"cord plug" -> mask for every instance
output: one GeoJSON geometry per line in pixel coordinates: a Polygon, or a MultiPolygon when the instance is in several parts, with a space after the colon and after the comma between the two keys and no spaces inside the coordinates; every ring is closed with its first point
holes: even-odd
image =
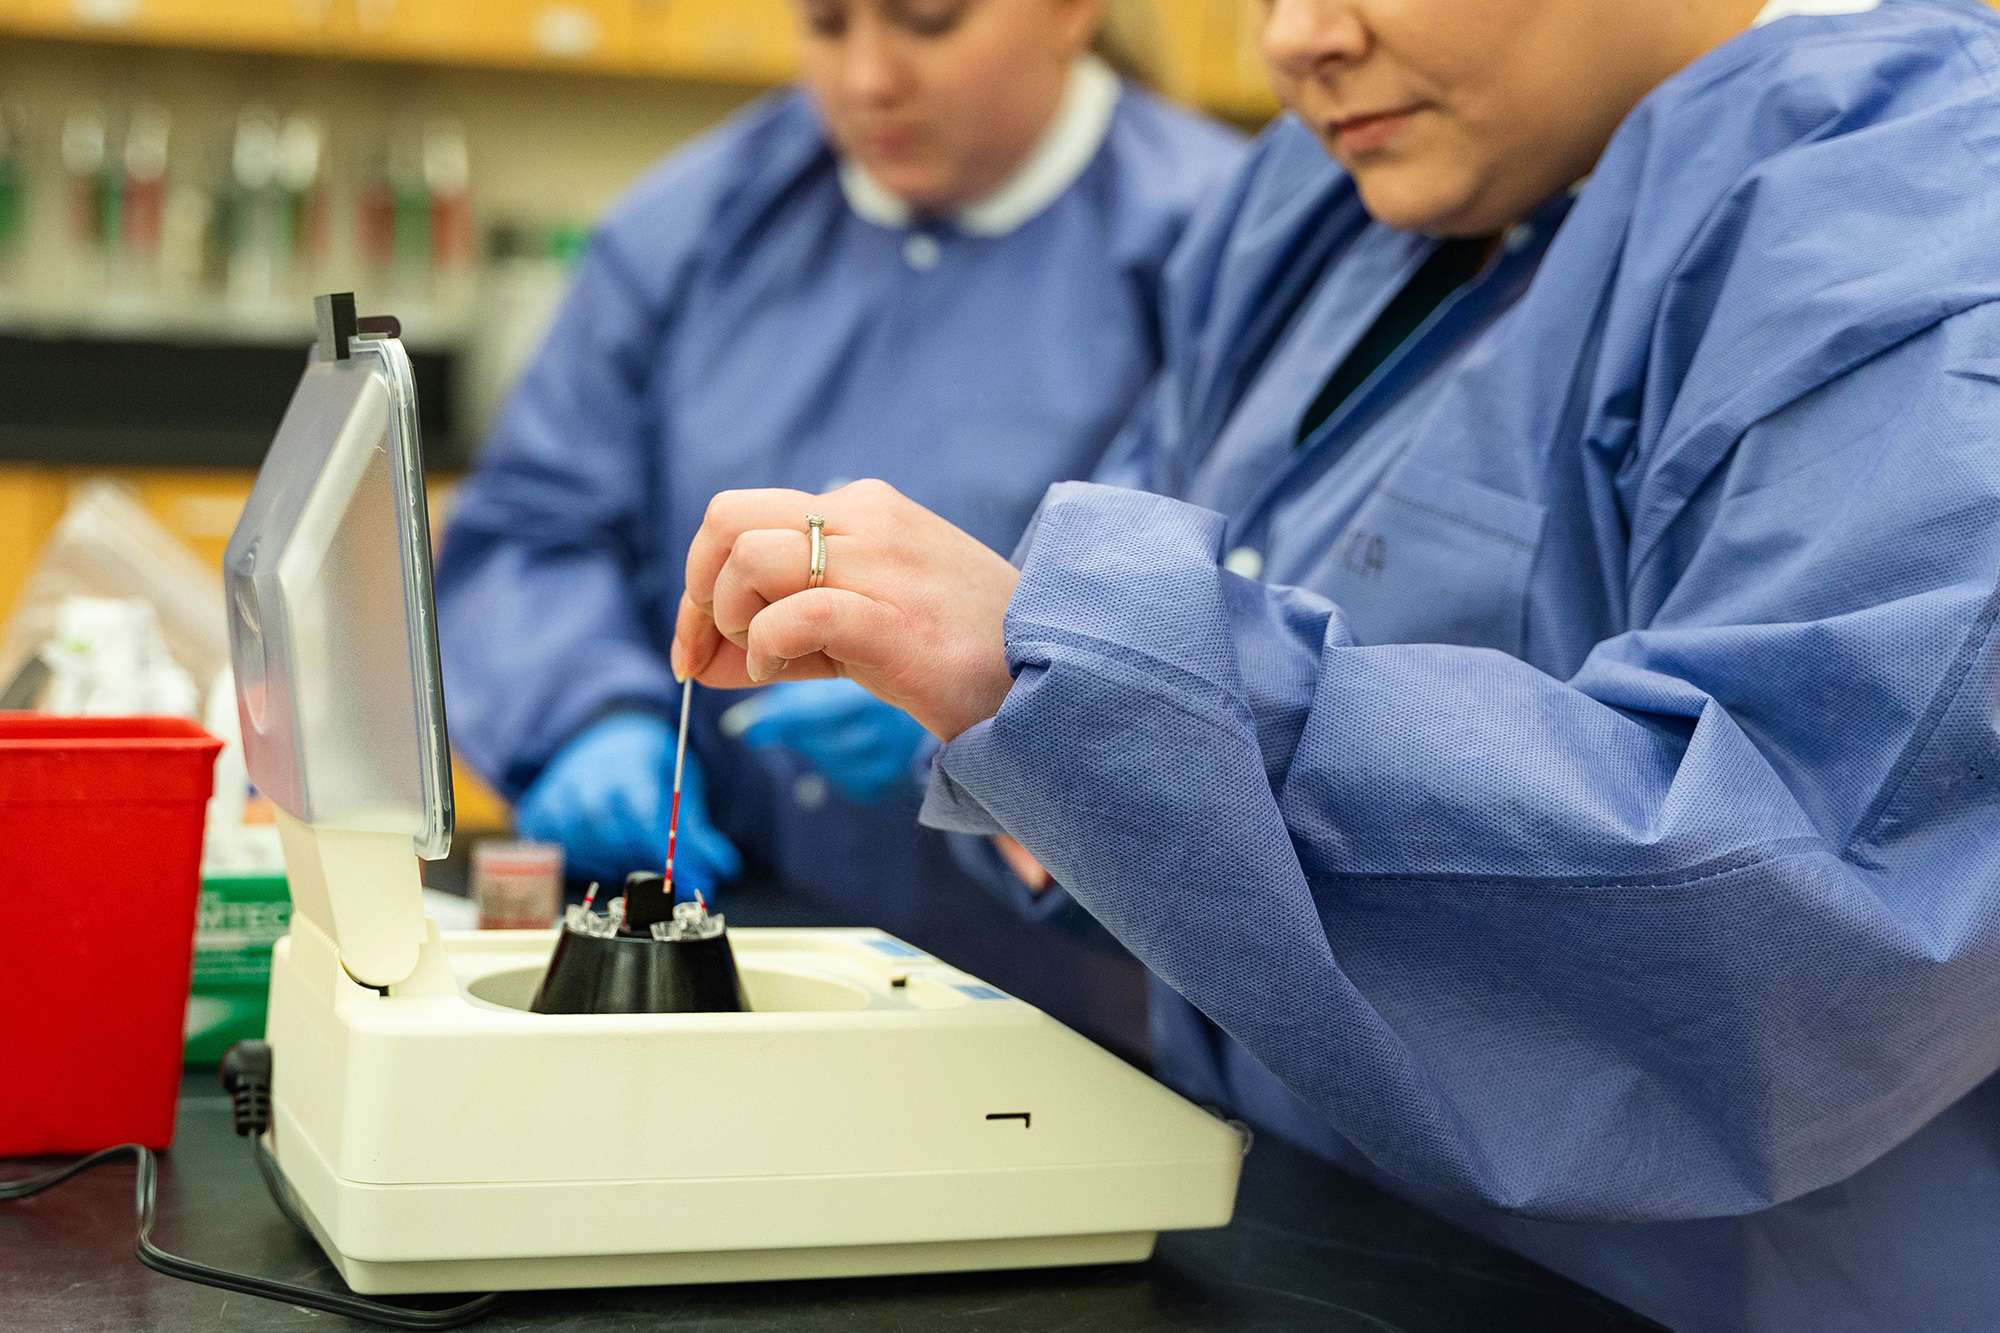
{"type": "Polygon", "coordinates": [[[271,1118],[272,1053],[268,1043],[260,1040],[247,1040],[233,1044],[225,1053],[218,1069],[221,1085],[230,1094],[235,1132],[240,1136],[258,1136],[269,1129],[271,1118]]]}

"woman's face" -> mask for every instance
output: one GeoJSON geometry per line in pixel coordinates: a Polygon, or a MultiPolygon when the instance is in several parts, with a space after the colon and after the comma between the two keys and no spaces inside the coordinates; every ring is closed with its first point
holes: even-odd
{"type": "Polygon", "coordinates": [[[1047,127],[1061,97],[1072,59],[1088,46],[1101,16],[1101,0],[796,0],[803,29],[802,78],[839,150],[860,163],[878,183],[922,211],[948,211],[976,200],[998,186],[1020,165],[1047,127]]]}
{"type": "Polygon", "coordinates": [[[1651,89],[1709,49],[1750,26],[1763,0],[1261,0],[1262,46],[1280,96],[1352,175],[1372,216],[1392,227],[1456,236],[1488,235],[1528,216],[1541,202],[1590,172],[1619,123],[1651,89]]]}

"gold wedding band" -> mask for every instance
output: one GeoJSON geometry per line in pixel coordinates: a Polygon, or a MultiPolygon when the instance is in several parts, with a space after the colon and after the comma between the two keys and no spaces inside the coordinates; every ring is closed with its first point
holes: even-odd
{"type": "Polygon", "coordinates": [[[808,514],[807,522],[810,545],[810,555],[808,588],[819,588],[824,584],[826,572],[826,546],[824,532],[825,519],[819,514],[808,514]]]}

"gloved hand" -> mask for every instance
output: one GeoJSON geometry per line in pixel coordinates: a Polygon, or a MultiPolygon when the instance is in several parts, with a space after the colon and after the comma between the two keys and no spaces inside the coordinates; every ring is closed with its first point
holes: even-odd
{"type": "Polygon", "coordinates": [[[863,804],[878,802],[911,783],[910,768],[926,731],[905,712],[878,700],[850,680],[836,679],[780,683],[724,714],[723,732],[739,734],[752,747],[784,746],[804,755],[848,801],[863,804]]]}
{"type": "MultiPolygon", "coordinates": [[[[632,870],[664,869],[677,727],[662,716],[635,711],[610,714],[578,734],[553,758],[515,806],[516,826],[523,837],[562,844],[572,874],[597,880],[613,891],[632,870]]],[[[675,896],[690,899],[697,890],[711,898],[717,886],[740,875],[743,861],[737,849],[713,826],[706,809],[704,780],[692,751],[685,758],[675,869],[675,896]]]]}

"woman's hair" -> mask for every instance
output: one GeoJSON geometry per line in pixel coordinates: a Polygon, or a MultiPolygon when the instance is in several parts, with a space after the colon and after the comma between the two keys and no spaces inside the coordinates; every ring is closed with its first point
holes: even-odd
{"type": "Polygon", "coordinates": [[[1125,80],[1157,91],[1161,75],[1164,43],[1160,27],[1161,21],[1156,0],[1109,0],[1104,20],[1093,41],[1091,49],[1125,80]]]}

